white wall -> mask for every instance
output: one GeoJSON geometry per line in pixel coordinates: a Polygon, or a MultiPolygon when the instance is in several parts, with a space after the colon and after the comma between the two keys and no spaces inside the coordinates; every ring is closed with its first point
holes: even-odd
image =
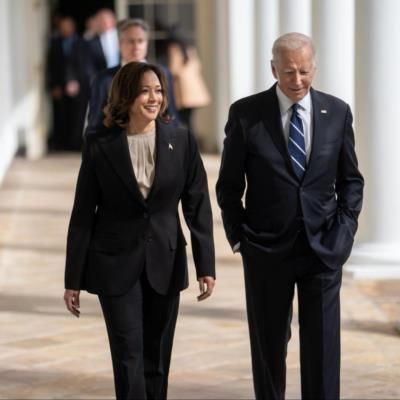
{"type": "Polygon", "coordinates": [[[11,2],[12,1],[0,1],[0,45],[3,55],[0,65],[0,93],[1,93],[0,100],[0,182],[9,165],[17,148],[16,137],[16,133],[10,121],[9,117],[12,112],[13,97],[11,75],[12,77],[12,65],[10,37],[10,21],[12,21],[10,8],[11,2]]]}
{"type": "Polygon", "coordinates": [[[45,99],[43,87],[44,73],[44,57],[47,39],[46,35],[48,22],[47,14],[48,10],[47,2],[38,0],[1,0],[0,5],[0,47],[4,56],[0,65],[0,94],[0,183],[19,146],[25,146],[28,158],[39,158],[44,154],[45,150],[47,127],[47,103],[45,99]]]}

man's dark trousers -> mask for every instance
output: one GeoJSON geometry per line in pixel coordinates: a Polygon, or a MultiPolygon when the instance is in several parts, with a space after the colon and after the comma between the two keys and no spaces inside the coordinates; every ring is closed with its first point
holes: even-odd
{"type": "Polygon", "coordinates": [[[330,269],[321,262],[310,247],[305,234],[302,230],[298,235],[289,254],[283,258],[263,252],[262,248],[245,239],[241,243],[241,252],[243,259],[246,290],[246,297],[256,399],[281,399],[285,398],[287,344],[290,337],[291,312],[295,286],[297,287],[300,336],[301,385],[303,399],[339,399],[340,377],[340,304],[339,293],[341,284],[342,268],[330,269]]]}

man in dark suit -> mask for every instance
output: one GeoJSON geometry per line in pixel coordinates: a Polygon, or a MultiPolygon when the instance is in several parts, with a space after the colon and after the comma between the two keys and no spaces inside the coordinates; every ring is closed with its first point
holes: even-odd
{"type": "Polygon", "coordinates": [[[49,139],[49,144],[50,148],[60,150],[80,150],[82,142],[82,131],[84,124],[86,109],[89,96],[89,80],[86,72],[87,54],[86,42],[76,33],[75,22],[70,16],[61,16],[59,24],[59,34],[51,40],[48,53],[46,77],[49,90],[52,98],[53,126],[49,139]]]}
{"type": "Polygon", "coordinates": [[[241,99],[230,107],[219,178],[217,184],[217,198],[221,209],[227,237],[234,251],[240,251],[243,259],[255,394],[257,399],[281,399],[285,397],[287,343],[290,337],[290,328],[294,290],[297,285],[299,313],[301,377],[302,397],[309,399],[338,399],[340,384],[340,316],[339,293],[342,275],[342,267],[350,253],[362,204],[363,180],[357,166],[352,125],[352,116],[349,106],[339,99],[315,90],[311,86],[315,71],[315,50],[310,37],[297,33],[288,33],[277,39],[273,47],[272,72],[277,81],[269,90],[241,99]],[[245,204],[241,201],[247,184],[245,204]]]}
{"type": "Polygon", "coordinates": [[[91,82],[97,74],[106,68],[112,68],[119,64],[120,56],[118,46],[118,35],[116,25],[116,21],[114,13],[109,9],[101,9],[93,16],[98,33],[94,37],[87,41],[88,47],[89,62],[87,64],[87,69],[91,82]]]}
{"type": "MultiPolygon", "coordinates": [[[[148,45],[149,26],[143,19],[128,19],[120,22],[118,27],[119,43],[119,47],[121,55],[121,63],[114,67],[105,69],[98,73],[91,85],[91,93],[89,105],[88,123],[85,134],[92,134],[102,127],[104,116],[103,110],[106,104],[112,80],[120,68],[124,65],[130,62],[137,61],[141,62],[146,60],[148,45]]],[[[175,117],[177,113],[176,111],[171,74],[165,67],[161,67],[167,78],[168,100],[168,105],[167,112],[171,117],[175,117]]]]}

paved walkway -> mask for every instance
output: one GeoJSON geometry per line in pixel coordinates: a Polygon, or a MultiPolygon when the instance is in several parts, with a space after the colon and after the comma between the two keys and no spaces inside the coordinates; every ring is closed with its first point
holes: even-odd
{"type": "MultiPolygon", "coordinates": [[[[108,399],[113,397],[111,364],[105,330],[96,297],[82,294],[82,315],[79,320],[65,312],[63,301],[63,272],[66,230],[73,198],[73,192],[79,160],[79,156],[65,155],[56,157],[52,155],[36,163],[16,158],[0,190],[0,399],[108,399]]],[[[172,361],[169,394],[171,399],[253,399],[244,297],[243,278],[239,257],[232,255],[225,240],[217,208],[213,199],[217,256],[218,279],[215,295],[204,303],[196,303],[197,286],[192,272],[190,288],[183,293],[172,361]]],[[[400,336],[395,329],[395,322],[400,314],[400,281],[380,281],[356,282],[345,275],[342,294],[342,333],[343,341],[342,376],[342,397],[350,399],[400,399],[400,336]]],[[[300,398],[297,327],[295,314],[293,337],[289,345],[287,398],[300,398]]],[[[216,156],[204,157],[209,174],[210,190],[213,196],[219,160],[216,156]]]]}

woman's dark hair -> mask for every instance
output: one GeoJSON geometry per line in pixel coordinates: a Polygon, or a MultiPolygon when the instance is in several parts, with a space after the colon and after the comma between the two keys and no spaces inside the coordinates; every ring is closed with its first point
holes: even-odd
{"type": "Polygon", "coordinates": [[[160,82],[163,95],[163,98],[160,110],[160,116],[164,119],[169,120],[168,116],[164,115],[168,104],[167,93],[167,84],[164,74],[160,68],[153,64],[141,62],[131,62],[122,67],[113,78],[107,104],[104,109],[105,116],[104,123],[105,127],[110,127],[117,126],[125,128],[129,120],[129,115],[130,109],[134,101],[141,94],[141,83],[143,75],[149,71],[155,72],[160,82]]]}
{"type": "Polygon", "coordinates": [[[155,47],[157,58],[165,61],[168,57],[168,47],[171,45],[177,45],[183,57],[183,63],[185,64],[189,61],[189,56],[188,52],[189,48],[194,46],[194,44],[184,33],[180,25],[178,24],[168,25],[159,20],[155,20],[155,26],[156,30],[164,31],[166,36],[164,39],[157,39],[155,42],[155,47]]]}

